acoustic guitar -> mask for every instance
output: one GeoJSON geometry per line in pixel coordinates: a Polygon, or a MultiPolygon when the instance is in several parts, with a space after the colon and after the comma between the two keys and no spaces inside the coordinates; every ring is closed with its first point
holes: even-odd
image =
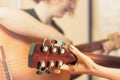
{"type": "MultiPolygon", "coordinates": [[[[28,58],[29,60],[30,62],[30,57],[29,59],[28,56],[30,54],[28,54],[30,50],[31,44],[34,41],[30,39],[32,38],[30,38],[23,36],[20,35],[10,31],[5,28],[4,26],[0,25],[0,80],[49,80],[47,79],[52,80],[61,80],[57,78],[61,77],[62,80],[68,80],[70,79],[66,79],[67,73],[64,77],[63,74],[64,76],[63,70],[60,75],[55,74],[49,75],[43,73],[42,75],[38,75],[35,73],[38,72],[39,73],[38,69],[37,72],[36,69],[36,68],[29,67],[30,65],[28,67],[28,58]]],[[[73,62],[75,62],[76,61],[74,57],[73,60],[74,58],[73,62]]],[[[41,43],[42,43],[42,41],[38,41],[41,43]]],[[[33,58],[31,61],[34,61],[33,58]]],[[[92,47],[92,44],[91,45],[92,47]]]]}
{"type": "MultiPolygon", "coordinates": [[[[47,72],[45,73],[49,74],[53,72],[52,69],[53,68],[55,69],[55,73],[58,72],[59,74],[60,70],[60,66],[62,66],[64,64],[75,64],[77,60],[75,55],[74,55],[68,50],[63,47],[63,46],[65,43],[61,41],[57,41],[55,40],[51,41],[47,41],[46,39],[42,42],[44,43],[34,43],[34,41],[31,45],[31,48],[29,54],[29,58],[28,63],[29,67],[33,68],[37,68],[38,70],[35,72],[38,74],[42,74],[43,72],[47,72]]],[[[100,43],[105,41],[105,40],[103,41],[97,42],[81,45],[77,45],[76,47],[83,52],[92,59],[93,59],[94,62],[103,66],[116,68],[120,68],[120,57],[112,56],[97,54],[91,54],[87,52],[90,52],[97,49],[102,49],[102,45],[100,43]],[[85,53],[86,52],[88,53],[85,53]]],[[[120,45],[119,47],[117,43],[117,45],[115,48],[116,48],[120,47],[120,45]]],[[[117,40],[119,40],[118,38],[117,40]]]]}

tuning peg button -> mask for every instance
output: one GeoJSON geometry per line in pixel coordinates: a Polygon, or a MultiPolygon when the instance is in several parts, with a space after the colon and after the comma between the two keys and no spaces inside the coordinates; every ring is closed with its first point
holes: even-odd
{"type": "Polygon", "coordinates": [[[45,45],[45,44],[47,40],[46,38],[45,38],[42,44],[42,47],[41,48],[43,52],[47,52],[48,50],[48,46],[45,45]]]}
{"type": "Polygon", "coordinates": [[[61,60],[57,62],[57,69],[54,70],[54,73],[59,74],[61,73],[60,66],[64,65],[63,64],[62,60],[61,60]]]}
{"type": "Polygon", "coordinates": [[[62,60],[59,60],[58,63],[58,67],[62,66],[63,64],[62,60]]]}
{"type": "Polygon", "coordinates": [[[63,47],[65,44],[65,42],[64,42],[60,40],[60,41],[57,42],[59,46],[60,46],[59,51],[60,54],[64,54],[65,53],[65,49],[63,47]]]}
{"type": "Polygon", "coordinates": [[[65,44],[66,43],[60,40],[58,41],[57,42],[60,47],[63,47],[65,44]]]}
{"type": "Polygon", "coordinates": [[[42,74],[42,73],[44,70],[45,65],[45,61],[41,61],[38,66],[39,67],[37,71],[36,70],[36,74],[42,74]]]}
{"type": "Polygon", "coordinates": [[[42,68],[45,67],[45,61],[41,61],[40,64],[40,65],[42,68]]]}
{"type": "Polygon", "coordinates": [[[57,51],[57,49],[54,45],[58,42],[56,40],[52,40],[51,43],[51,48],[50,46],[51,53],[56,53],[57,51]]]}
{"type": "Polygon", "coordinates": [[[57,48],[55,47],[51,47],[51,53],[56,53],[57,52],[57,48]]]}
{"type": "Polygon", "coordinates": [[[48,50],[48,46],[44,45],[42,47],[42,51],[45,52],[49,51],[48,50]]]}
{"type": "Polygon", "coordinates": [[[59,53],[62,54],[66,53],[65,52],[65,49],[60,47],[59,49],[59,53]]]}
{"type": "Polygon", "coordinates": [[[45,71],[47,74],[51,74],[53,72],[49,69],[45,69],[47,70],[45,71]]]}
{"type": "Polygon", "coordinates": [[[51,74],[52,72],[51,67],[55,66],[54,65],[54,61],[50,61],[48,64],[48,67],[45,72],[48,74],[51,74]]]}
{"type": "Polygon", "coordinates": [[[54,65],[54,61],[50,61],[48,66],[51,67],[55,66],[54,65]]]}
{"type": "Polygon", "coordinates": [[[36,74],[40,74],[38,75],[42,74],[43,71],[38,69],[36,72],[36,74]]]}

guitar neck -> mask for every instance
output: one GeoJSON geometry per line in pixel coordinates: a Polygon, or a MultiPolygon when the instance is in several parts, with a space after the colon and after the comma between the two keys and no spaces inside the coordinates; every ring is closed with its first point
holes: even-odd
{"type": "MultiPolygon", "coordinates": [[[[120,57],[116,56],[111,56],[99,54],[85,53],[84,54],[90,58],[96,63],[103,66],[107,67],[116,68],[120,68],[120,57]]],[[[77,60],[77,59],[74,54],[70,53],[72,52],[67,52],[70,54],[66,54],[68,55],[64,58],[68,57],[67,58],[67,59],[66,63],[69,64],[75,64],[77,60]]]]}
{"type": "Polygon", "coordinates": [[[87,55],[85,52],[85,55],[89,57],[96,63],[103,66],[108,67],[116,68],[120,68],[120,57],[115,56],[111,56],[98,54],[91,54],[87,53],[87,55]]]}
{"type": "Polygon", "coordinates": [[[77,48],[82,52],[91,52],[97,50],[103,50],[102,43],[106,41],[108,41],[106,40],[108,39],[104,40],[93,42],[88,43],[84,44],[76,45],[77,48]]]}
{"type": "MultiPolygon", "coordinates": [[[[85,55],[89,57],[96,63],[103,66],[109,67],[120,68],[120,57],[112,56],[98,54],[86,53],[88,54],[85,53],[85,55]]],[[[102,43],[106,41],[108,41],[106,40],[108,39],[94,42],[92,42],[80,45],[76,45],[76,46],[81,52],[91,52],[97,50],[103,50],[102,43]]]]}

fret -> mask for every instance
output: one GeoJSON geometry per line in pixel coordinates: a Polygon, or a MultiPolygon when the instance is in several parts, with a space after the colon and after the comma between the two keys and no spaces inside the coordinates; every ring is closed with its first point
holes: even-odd
{"type": "Polygon", "coordinates": [[[7,62],[4,51],[2,46],[0,46],[0,59],[2,70],[3,73],[2,74],[4,75],[4,79],[7,80],[13,80],[10,73],[9,67],[7,63],[7,62]]]}

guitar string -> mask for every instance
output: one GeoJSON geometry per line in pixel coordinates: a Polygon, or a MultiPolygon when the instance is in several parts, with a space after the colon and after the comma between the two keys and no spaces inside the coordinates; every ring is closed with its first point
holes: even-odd
{"type": "MultiPolygon", "coordinates": [[[[28,70],[31,70],[27,68],[27,70],[24,66],[22,67],[18,67],[18,69],[15,69],[15,70],[11,68],[10,69],[12,75],[13,75],[19,72],[20,71],[24,71],[24,73],[27,72],[31,72],[28,70]],[[21,68],[22,68],[22,70],[18,70],[21,68]]],[[[8,69],[7,71],[4,67],[5,71],[3,72],[8,73],[8,69]]],[[[9,74],[6,74],[6,76],[9,76],[9,74]]]]}
{"type": "Polygon", "coordinates": [[[7,61],[8,62],[8,66],[9,64],[11,68],[13,68],[20,65],[26,64],[26,62],[27,58],[25,57],[24,56],[22,60],[22,58],[14,60],[15,61],[11,60],[7,61]]]}
{"type": "MultiPolygon", "coordinates": [[[[29,71],[29,68],[27,68],[28,67],[28,65],[26,66],[26,61],[25,60],[29,59],[27,58],[29,56],[19,57],[19,58],[15,59],[14,60],[12,59],[12,60],[9,60],[7,61],[8,62],[9,67],[10,67],[11,71],[13,71],[15,73],[15,71],[17,71],[18,70],[18,71],[21,71],[19,70],[19,66],[20,66],[20,69],[22,67],[22,70],[27,68],[27,73],[29,71]],[[21,65],[23,65],[21,66],[21,65]],[[25,64],[25,65],[24,65],[25,64]],[[18,67],[17,67],[18,66],[18,67]]],[[[13,73],[12,74],[13,74],[13,73]]]]}
{"type": "MultiPolygon", "coordinates": [[[[11,74],[14,75],[16,75],[14,74],[20,71],[19,69],[22,68],[22,72],[23,71],[26,72],[30,72],[28,68],[27,70],[26,67],[22,66],[24,67],[19,66],[21,67],[19,67],[16,69],[14,69],[10,67],[11,74]]],[[[5,66],[4,68],[1,69],[3,69],[6,76],[8,76],[10,75],[5,73],[9,73],[7,69],[6,68],[5,66]]]]}
{"type": "Polygon", "coordinates": [[[18,72],[19,71],[21,71],[19,68],[22,68],[22,71],[30,72],[31,72],[33,71],[28,71],[31,69],[27,67],[26,64],[25,60],[27,60],[27,57],[25,55],[24,57],[18,58],[14,60],[9,60],[7,61],[11,71],[12,71],[12,74],[14,74],[18,72]],[[24,64],[25,64],[25,65],[24,66],[24,64]],[[21,65],[22,65],[23,66],[21,66],[21,65]],[[17,68],[17,66],[18,66],[18,67],[17,68]],[[25,69],[25,70],[24,71],[24,69],[25,69]],[[19,66],[20,66],[20,67],[19,67],[19,66]]]}
{"type": "MultiPolygon", "coordinates": [[[[26,69],[27,66],[23,64],[26,64],[26,62],[22,60],[26,60],[28,58],[25,56],[24,57],[18,58],[14,60],[9,60],[9,61],[7,61],[9,63],[8,65],[9,65],[10,68],[12,72],[12,74],[18,73],[17,72],[14,72],[18,70],[19,71],[19,67],[16,67],[16,66],[21,66],[21,65],[24,65],[24,66],[22,66],[22,70],[27,72],[33,72],[33,71],[30,71],[30,69],[28,68],[26,69]],[[20,64],[18,64],[18,60],[20,64]],[[21,62],[23,63],[21,64],[21,62]],[[14,66],[12,66],[14,64],[14,66]],[[25,70],[23,70],[24,68],[25,70]],[[15,65],[17,65],[15,66],[15,65]],[[17,64],[16,64],[17,63],[17,64]],[[15,69],[16,68],[16,69],[15,69]]],[[[20,67],[21,68],[21,67],[20,67]]]]}
{"type": "Polygon", "coordinates": [[[26,63],[27,57],[23,57],[23,58],[12,60],[7,61],[9,65],[14,66],[20,65],[26,63]]]}
{"type": "MultiPolygon", "coordinates": [[[[23,59],[22,58],[20,58],[21,60],[19,61],[19,64],[16,64],[16,63],[18,63],[17,61],[20,59],[17,60],[11,63],[9,63],[10,64],[10,67],[12,69],[12,71],[14,71],[15,74],[15,71],[17,71],[18,70],[18,71],[21,71],[19,70],[19,67],[16,67],[16,66],[21,66],[22,70],[25,69],[25,71],[29,72],[29,70],[30,68],[28,68],[28,65],[26,66],[26,64],[27,62],[23,61],[23,60],[27,60],[27,58],[26,57],[23,57],[23,59]],[[13,64],[16,64],[16,65],[13,65],[13,64]],[[25,65],[24,65],[25,64],[25,65]],[[22,65],[22,66],[21,65],[22,65]]],[[[8,61],[11,62],[11,61],[8,61]]]]}
{"type": "MultiPolygon", "coordinates": [[[[29,75],[32,75],[33,76],[33,70],[31,70],[28,68],[27,69],[22,66],[22,70],[21,71],[24,71],[24,73],[27,73],[28,74],[29,73],[29,75]],[[32,72],[32,73],[31,73],[32,72]]],[[[18,74],[19,75],[20,72],[19,71],[15,72],[16,70],[14,70],[10,67],[10,70],[12,75],[16,76],[18,74]]],[[[11,80],[9,74],[5,74],[6,77],[7,79],[7,80],[11,80]]],[[[8,72],[8,70],[4,72],[8,72]]],[[[34,74],[35,74],[35,71],[34,71],[34,74]]],[[[17,68],[19,68],[18,66],[17,68]]],[[[23,59],[24,60],[24,59],[23,59]]],[[[8,61],[7,62],[8,62],[8,61]]],[[[21,67],[20,68],[21,68],[21,67]]],[[[18,70],[18,69],[17,69],[18,70]]]]}
{"type": "MultiPolygon", "coordinates": [[[[8,60],[8,63],[11,65],[19,62],[22,62],[22,60],[28,59],[26,56],[25,57],[19,58],[12,60],[8,60]]],[[[24,62],[24,61],[23,60],[23,62],[24,62]]],[[[18,64],[16,64],[16,65],[17,65],[18,64]]]]}
{"type": "MultiPolygon", "coordinates": [[[[10,66],[10,69],[11,71],[14,71],[14,70],[11,70],[12,69],[16,67],[11,67],[11,65],[14,65],[10,63],[10,61],[7,61],[9,64],[8,64],[10,66]]],[[[4,66],[3,66],[4,68],[2,68],[2,70],[6,70],[4,66]]],[[[6,74],[6,76],[9,76],[9,74],[6,74]]],[[[23,62],[25,62],[25,61],[22,61],[23,64],[25,64],[23,62]]],[[[23,60],[25,57],[23,57],[23,60]]],[[[17,60],[14,61],[17,62],[17,60]]],[[[20,59],[18,59],[19,61],[20,59]]],[[[18,68],[20,67],[18,66],[18,68]]],[[[7,70],[8,73],[8,70],[7,70]]],[[[12,74],[14,74],[12,73],[12,74]]],[[[22,60],[22,59],[21,59],[22,60]]],[[[15,64],[15,63],[14,64],[15,64]]],[[[24,67],[23,67],[24,68],[24,67]]],[[[5,71],[6,72],[6,71],[5,71]]]]}
{"type": "MultiPolygon", "coordinates": [[[[2,65],[0,65],[0,70],[3,71],[4,74],[5,76],[4,78],[8,80],[11,80],[11,76],[9,72],[9,69],[10,69],[10,72],[12,71],[12,72],[14,72],[14,70],[11,70],[12,69],[14,69],[18,65],[19,66],[19,65],[26,64],[25,60],[27,60],[28,59],[27,56],[21,57],[16,59],[12,59],[12,60],[9,59],[9,61],[6,61],[6,60],[2,61],[2,65]],[[13,67],[11,65],[17,65],[13,67]],[[10,67],[10,68],[7,68],[10,67]],[[16,63],[18,63],[16,64],[16,63]],[[23,63],[21,64],[21,63],[23,63]],[[9,66],[7,67],[7,66],[9,66]],[[24,60],[24,61],[23,61],[24,60]]],[[[30,68],[23,70],[24,69],[24,66],[22,66],[23,68],[22,70],[25,71],[26,70],[27,72],[32,72],[32,70],[30,71],[28,70],[30,68]]],[[[17,68],[21,68],[21,66],[17,68]]],[[[14,74],[12,73],[12,75],[14,74]]],[[[18,69],[15,69],[18,70],[18,69]]],[[[26,67],[26,66],[25,66],[26,67]]],[[[2,74],[2,73],[1,73],[2,74]]]]}

